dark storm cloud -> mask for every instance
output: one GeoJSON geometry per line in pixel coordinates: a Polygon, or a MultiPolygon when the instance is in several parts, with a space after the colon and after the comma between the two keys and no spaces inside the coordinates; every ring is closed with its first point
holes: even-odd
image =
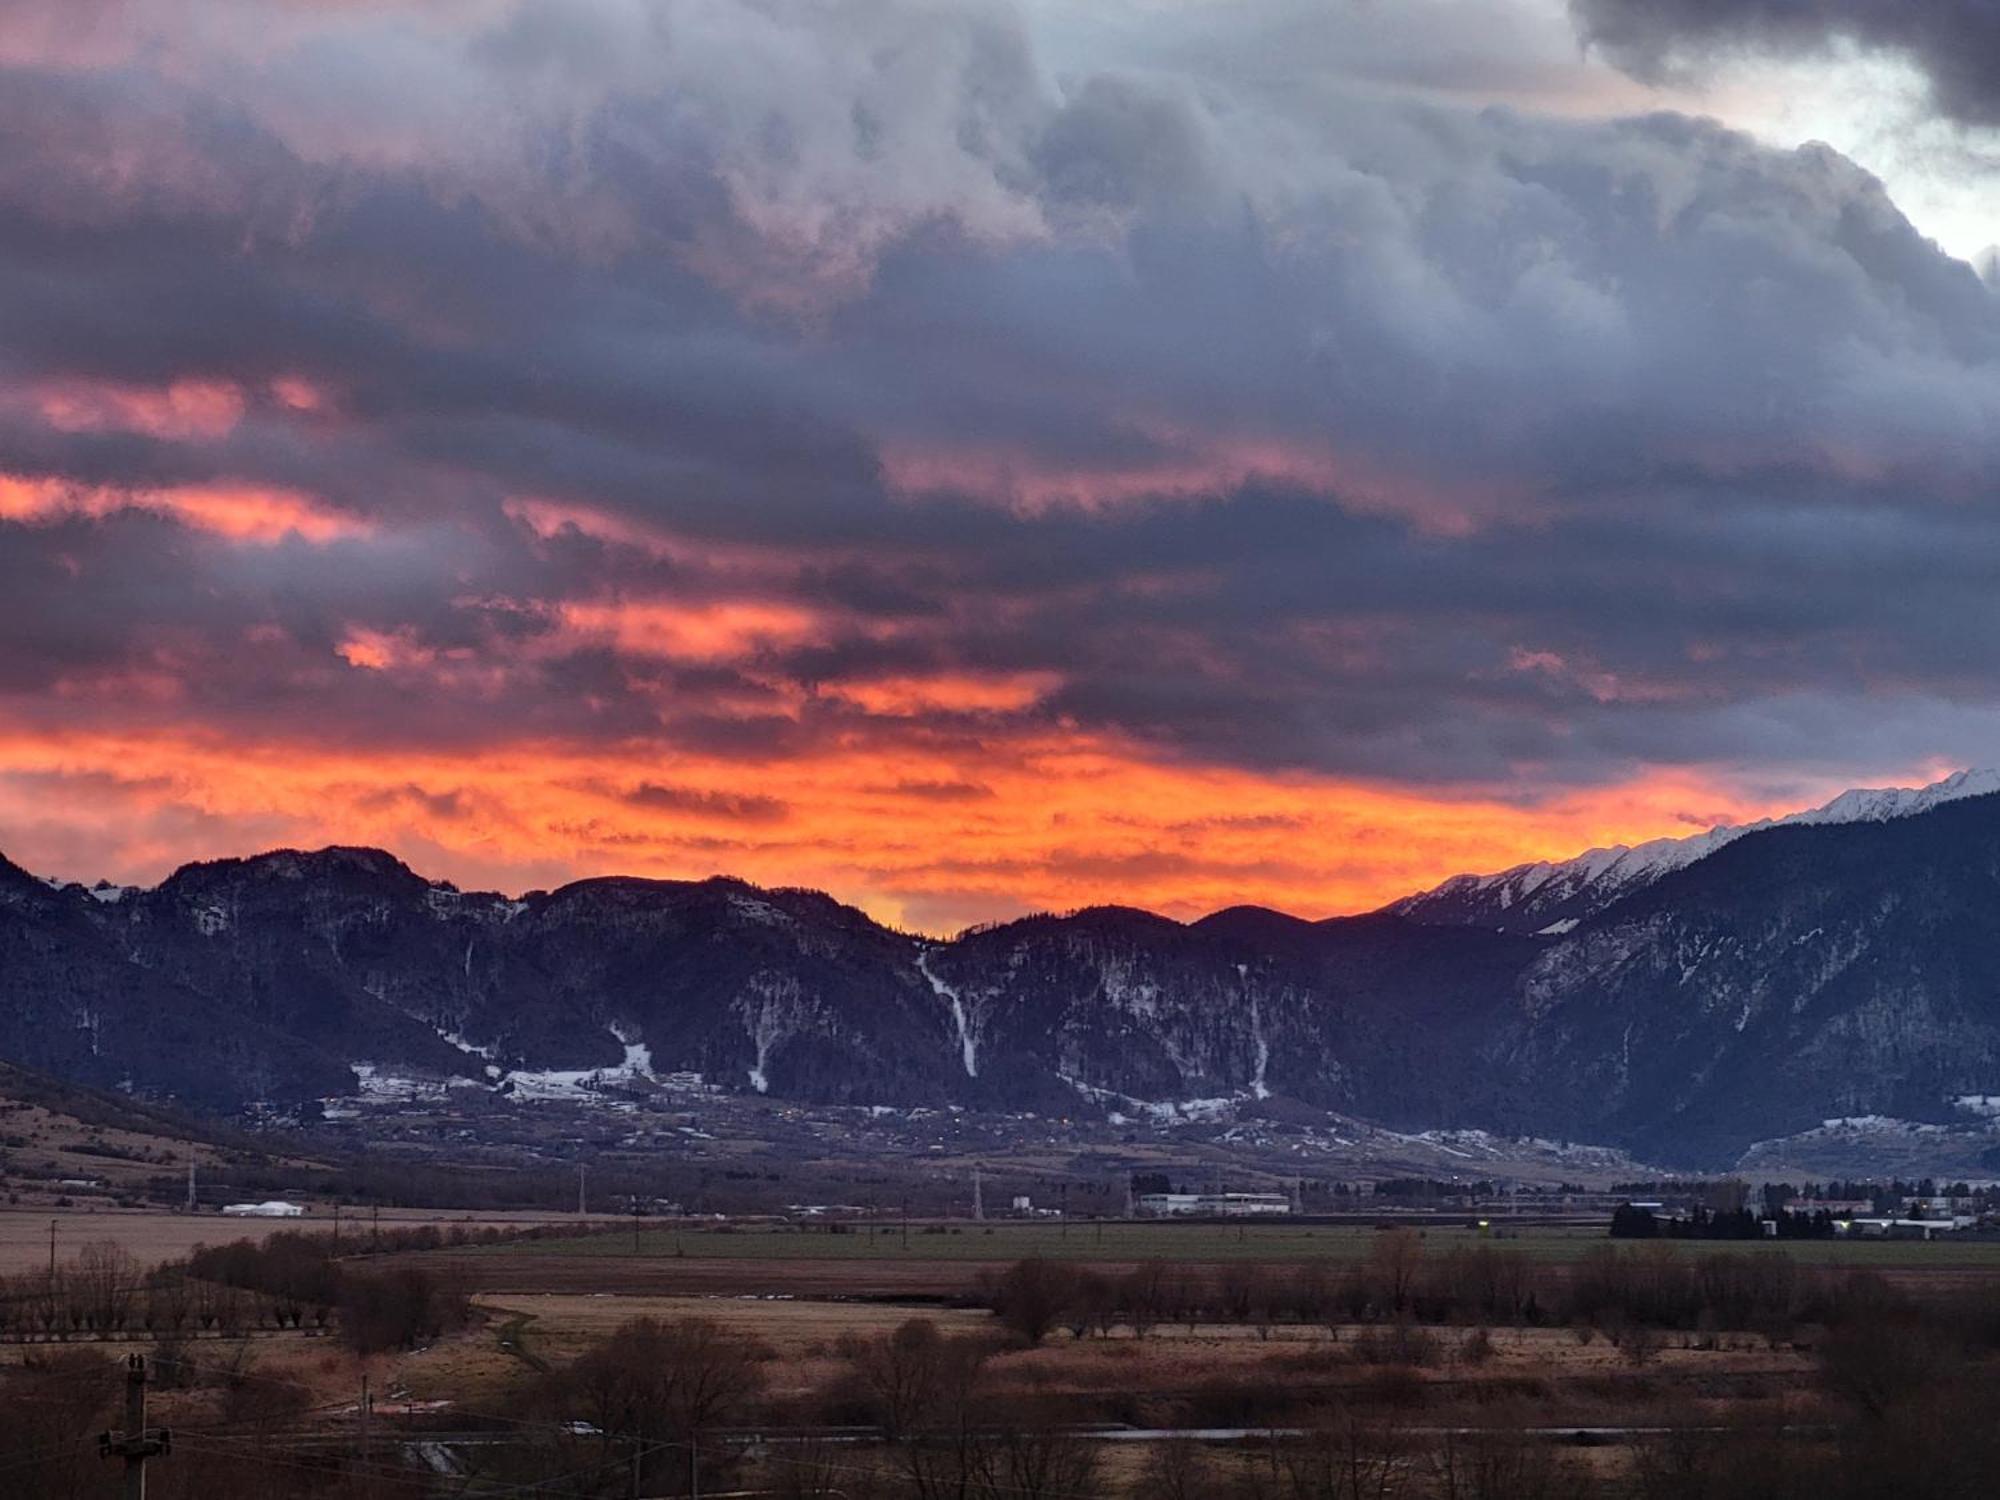
{"type": "Polygon", "coordinates": [[[636,806],[652,809],[684,812],[731,821],[773,822],[782,820],[791,809],[783,800],[769,796],[724,794],[651,782],[647,782],[623,792],[622,799],[636,806]]]}
{"type": "Polygon", "coordinates": [[[1583,38],[1638,75],[1656,80],[1674,69],[1734,53],[1791,56],[1815,55],[1842,41],[1906,57],[1928,80],[1937,109],[1952,119],[1978,127],[2000,124],[2000,10],[1982,0],[1570,0],[1583,38]]]}
{"type": "MultiPolygon", "coordinates": [[[[171,507],[0,520],[0,682],[21,717],[54,722],[192,720],[229,731],[447,747],[516,736],[658,746],[749,761],[894,742],[994,747],[1010,731],[1096,730],[1192,760],[1442,783],[1487,782],[1520,768],[1556,785],[1616,778],[1646,764],[1825,757],[1845,714],[1858,760],[1978,752],[2000,684],[1974,643],[1994,636],[2000,312],[1990,289],[1916,233],[1869,175],[1823,147],[1786,153],[1675,115],[1587,124],[1319,96],[1310,110],[1230,97],[1226,79],[1152,72],[1055,79],[1006,8],[694,6],[662,11],[578,1],[443,22],[425,45],[353,22],[318,65],[415,67],[462,113],[453,129],[399,92],[370,120],[319,101],[297,58],[204,68],[199,33],[97,70],[17,60],[0,85],[0,472],[135,493],[246,484],[304,493],[359,531],[254,543],[208,534],[171,507]],[[152,389],[180,379],[229,382],[243,407],[224,431],[51,419],[48,389],[152,389]],[[856,683],[1005,678],[1047,676],[1020,700],[859,694],[856,683]]],[[[1590,36],[1628,62],[1724,35],[1717,7],[1646,7],[1691,19],[1672,33],[1627,6],[1587,6],[1590,36]]],[[[785,805],[659,784],[630,793],[678,811],[757,821],[785,805]]],[[[976,799],[975,782],[886,781],[910,798],[976,799]]],[[[1926,57],[1931,31],[1880,35],[1926,57]]]]}

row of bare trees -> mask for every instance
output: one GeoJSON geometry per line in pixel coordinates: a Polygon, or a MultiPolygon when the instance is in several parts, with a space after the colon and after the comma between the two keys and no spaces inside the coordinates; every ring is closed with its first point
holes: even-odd
{"type": "MultiPolygon", "coordinates": [[[[1142,1339],[1162,1325],[1247,1324],[1266,1336],[1278,1325],[1341,1327],[1399,1321],[1470,1326],[1554,1324],[1604,1329],[1749,1330],[1774,1338],[1789,1337],[1798,1327],[1836,1324],[1852,1306],[1882,1295],[1880,1277],[1800,1265],[1781,1251],[1691,1253],[1669,1244],[1598,1245],[1573,1266],[1539,1265],[1510,1249],[1482,1244],[1430,1256],[1416,1231],[1383,1231],[1359,1264],[1311,1261],[1298,1264],[1232,1263],[1211,1267],[1147,1261],[1116,1275],[1069,1263],[1029,1258],[983,1280],[979,1294],[1009,1332],[1030,1345],[1063,1328],[1078,1338],[1125,1329],[1142,1339]]],[[[2000,1322],[2000,1296],[1987,1294],[1982,1319],[2000,1322]]]]}
{"type": "Polygon", "coordinates": [[[146,1269],[114,1241],[86,1245],[69,1262],[0,1279],[0,1340],[54,1342],[133,1337],[237,1337],[256,1330],[335,1329],[361,1352],[422,1343],[465,1319],[468,1299],[443,1275],[422,1265],[355,1266],[335,1258],[328,1236],[280,1232],[261,1242],[245,1240],[222,1246],[197,1248],[188,1258],[146,1269]]]}
{"type": "Polygon", "coordinates": [[[239,1332],[264,1320],[266,1314],[236,1289],[192,1278],[183,1263],[144,1270],[118,1244],[107,1242],[85,1246],[73,1259],[50,1270],[26,1272],[0,1279],[0,1339],[55,1341],[186,1331],[239,1332]]]}

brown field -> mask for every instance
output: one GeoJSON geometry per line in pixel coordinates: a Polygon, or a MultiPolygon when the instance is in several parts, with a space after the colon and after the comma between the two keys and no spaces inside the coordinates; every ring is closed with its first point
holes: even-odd
{"type": "MultiPolygon", "coordinates": [[[[380,1413],[374,1435],[415,1467],[419,1447],[448,1447],[492,1484],[510,1483],[509,1462],[590,1463],[602,1434],[563,1427],[587,1381],[563,1388],[563,1371],[633,1319],[712,1321],[754,1353],[762,1389],[710,1430],[725,1471],[749,1492],[769,1492],[811,1440],[846,1468],[849,1495],[885,1493],[884,1467],[903,1460],[879,1439],[850,1339],[877,1340],[913,1317],[991,1346],[978,1378],[978,1418],[1008,1432],[1080,1431],[1100,1465],[1083,1497],[1150,1496],[1141,1474],[1167,1432],[1194,1432],[1216,1471],[1277,1461],[1282,1444],[1308,1447],[1340,1422],[1397,1451],[1415,1476],[1450,1434],[1501,1433],[1560,1453],[1619,1495],[1668,1434],[1713,1445],[1725,1431],[1792,1461],[1825,1463],[1856,1416],[1852,1400],[1823,1373],[1822,1328],[1802,1322],[1761,1334],[1692,1321],[1656,1331],[1609,1318],[1592,1327],[1306,1322],[1157,1324],[1142,1338],[1127,1324],[1081,1339],[1059,1327],[1037,1346],[1007,1336],[998,1317],[958,1300],[1017,1247],[1004,1233],[889,1249],[886,1237],[685,1232],[686,1254],[666,1253],[671,1237],[622,1225],[602,1236],[386,1255],[354,1266],[359,1274],[418,1267],[471,1293],[474,1317],[423,1348],[359,1358],[335,1336],[263,1324],[246,1340],[201,1334],[172,1356],[202,1373],[194,1388],[159,1391],[155,1418],[190,1434],[237,1431],[253,1421],[259,1392],[289,1395],[271,1439],[307,1456],[358,1452],[356,1400],[366,1380],[380,1413]]],[[[182,1253],[191,1243],[299,1227],[300,1223],[104,1212],[68,1216],[59,1250],[113,1238],[144,1259],[182,1253]]],[[[1106,1233],[1104,1251],[1168,1253],[1218,1287],[1249,1258],[1298,1263],[1297,1239],[1188,1228],[1106,1233]]],[[[1850,1264],[1925,1292],[2000,1283],[2000,1268],[1942,1246],[1865,1247],[1850,1264]]],[[[46,1257],[45,1216],[0,1213],[0,1255],[31,1269],[46,1257]]],[[[1594,1238],[1554,1235],[1512,1242],[1560,1287],[1594,1238]]],[[[1313,1232],[1315,1258],[1353,1267],[1379,1239],[1372,1231],[1313,1232]]],[[[383,1225],[537,1223],[536,1216],[383,1215],[383,1225]]],[[[107,1370],[148,1336],[134,1331],[105,1345],[71,1342],[59,1355],[102,1354],[107,1370]]],[[[1960,1379],[1991,1380],[1997,1343],[1966,1355],[1960,1379]]],[[[0,1350],[0,1364],[30,1365],[49,1353],[46,1341],[0,1350]]],[[[1103,1256],[1092,1267],[1117,1276],[1143,1261],[1103,1256]]],[[[1438,1233],[1424,1239],[1426,1261],[1459,1243],[1438,1233]]],[[[1741,1246],[1675,1246],[1690,1260],[1741,1246]]],[[[1435,1500],[1423,1480],[1398,1493],[1435,1500]]]]}
{"type": "MultiPolygon", "coordinates": [[[[920,1256],[840,1259],[617,1254],[600,1249],[565,1254],[559,1240],[480,1249],[424,1252],[422,1262],[447,1273],[466,1290],[486,1296],[591,1295],[673,1297],[757,1297],[941,1304],[964,1298],[1013,1262],[1007,1259],[933,1259],[920,1256]]],[[[1836,1268],[1868,1269],[1915,1295],[1928,1298],[2000,1281],[2000,1266],[1961,1259],[1944,1247],[1920,1245],[1887,1247],[1908,1253],[1822,1262],[1836,1268]]],[[[1213,1277],[1234,1261],[1195,1257],[1173,1261],[1213,1277]]],[[[1133,1270],[1137,1260],[1095,1260],[1092,1269],[1115,1277],[1133,1270]]],[[[1561,1277],[1573,1256],[1540,1263],[1549,1274],[1561,1277]]],[[[1680,1247],[1689,1256],[1738,1247],[1719,1244],[1680,1247]]],[[[1271,1265],[1297,1264],[1296,1258],[1272,1257],[1271,1265]]]]}
{"type": "MultiPolygon", "coordinates": [[[[66,1209],[0,1209],[0,1275],[43,1268],[48,1264],[50,1224],[55,1221],[58,1260],[70,1261],[85,1244],[113,1241],[145,1265],[183,1257],[198,1244],[219,1244],[246,1238],[259,1240],[281,1230],[324,1232],[334,1228],[333,1211],[319,1207],[300,1219],[237,1218],[213,1213],[189,1215],[153,1210],[79,1206],[66,1209]]],[[[551,1216],[531,1213],[467,1214],[396,1208],[380,1213],[380,1226],[406,1228],[425,1225],[510,1228],[552,1222],[551,1216]]],[[[349,1211],[342,1218],[343,1231],[365,1237],[371,1220],[349,1211]]],[[[559,1222],[575,1224],[574,1215],[559,1222]]]]}
{"type": "MultiPolygon", "coordinates": [[[[255,1379],[300,1384],[322,1405],[357,1391],[365,1369],[378,1391],[395,1390],[418,1400],[446,1399],[467,1418],[507,1412],[537,1377],[536,1365],[560,1368],[632,1318],[707,1318],[764,1348],[770,1398],[804,1412],[836,1386],[847,1366],[837,1351],[842,1336],[883,1334],[911,1317],[928,1317],[949,1333],[998,1335],[995,1321],[983,1311],[720,1297],[548,1294],[478,1299],[479,1321],[423,1350],[362,1361],[325,1338],[287,1337],[255,1341],[246,1364],[255,1379]]],[[[1352,1357],[1359,1329],[1205,1325],[1161,1327],[1142,1340],[1125,1331],[1081,1341],[1059,1332],[1037,1349],[1007,1348],[991,1361],[993,1398],[1077,1421],[1151,1426],[1237,1426],[1286,1420],[1269,1406],[1330,1398],[1374,1402],[1382,1370],[1352,1357]]],[[[1422,1388],[1412,1397],[1427,1424],[1529,1418],[1552,1425],[1605,1426],[1730,1413],[1733,1419],[1782,1410],[1793,1421],[1813,1406],[1810,1354],[1739,1334],[1707,1342],[1673,1335],[1643,1370],[1604,1337],[1582,1343],[1567,1329],[1491,1329],[1492,1356],[1475,1365],[1460,1357],[1470,1329],[1437,1329],[1437,1363],[1416,1373],[1422,1388]]],[[[197,1351],[212,1364],[222,1359],[222,1345],[197,1351]]]]}

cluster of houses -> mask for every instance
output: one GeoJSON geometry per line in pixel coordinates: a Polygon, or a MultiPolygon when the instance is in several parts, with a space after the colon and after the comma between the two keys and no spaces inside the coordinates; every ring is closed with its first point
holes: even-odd
{"type": "Polygon", "coordinates": [[[1275,1193],[1231,1192],[1196,1193],[1182,1192],[1143,1193],[1136,1198],[1135,1206],[1139,1215],[1154,1217],[1244,1218],[1288,1216],[1294,1212],[1294,1203],[1288,1195],[1275,1193]]]}
{"type": "Polygon", "coordinates": [[[1794,1195],[1780,1203],[1768,1194],[1762,1214],[1748,1207],[1717,1208],[1693,1198],[1626,1199],[1614,1213],[1612,1235],[1638,1233],[1687,1238],[1789,1238],[1810,1237],[1924,1241],[1950,1237],[2000,1240],[2000,1204],[1991,1190],[1984,1193],[1879,1195],[1872,1198],[1836,1198],[1794,1195]]]}
{"type": "Polygon", "coordinates": [[[1945,1235],[1988,1234],[2000,1239],[2000,1216],[1980,1212],[1978,1199],[1934,1195],[1906,1199],[1900,1213],[1879,1212],[1873,1203],[1813,1204],[1812,1208],[1825,1207],[1833,1216],[1836,1236],[1859,1238],[1931,1240],[1945,1235]]]}

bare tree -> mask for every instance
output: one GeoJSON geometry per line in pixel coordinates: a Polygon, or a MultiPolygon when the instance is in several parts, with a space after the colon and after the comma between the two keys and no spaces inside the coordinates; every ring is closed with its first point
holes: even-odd
{"type": "Polygon", "coordinates": [[[1196,1440],[1176,1438],[1152,1446],[1134,1494],[1152,1500],[1206,1500],[1215,1490],[1215,1467],[1206,1450],[1196,1440]]]}
{"type": "Polygon", "coordinates": [[[667,1323],[644,1317],[626,1323],[555,1379],[555,1394],[594,1439],[605,1463],[615,1454],[625,1455],[633,1473],[691,1481],[697,1467],[699,1439],[743,1414],[764,1386],[763,1364],[769,1353],[760,1345],[734,1336],[710,1320],[693,1318],[667,1323]]]}
{"type": "Polygon", "coordinates": [[[1134,1267],[1119,1283],[1118,1292],[1126,1320],[1133,1330],[1135,1338],[1144,1339],[1167,1315],[1169,1275],[1165,1265],[1156,1261],[1145,1261],[1134,1267]]]}
{"type": "Polygon", "coordinates": [[[1367,1267],[1371,1288],[1380,1308],[1392,1314],[1400,1314],[1408,1308],[1422,1266],[1423,1242],[1416,1230],[1399,1227],[1382,1230],[1377,1236],[1368,1256],[1367,1267]]]}
{"type": "Polygon", "coordinates": [[[1434,1500],[1564,1500],[1589,1494],[1588,1480],[1567,1457],[1549,1443],[1520,1430],[1488,1430],[1463,1432],[1447,1427],[1430,1450],[1426,1461],[1434,1500]]]}
{"type": "Polygon", "coordinates": [[[1016,1262],[999,1279],[992,1290],[992,1308],[1004,1326],[1026,1342],[1036,1345],[1064,1320],[1078,1290],[1078,1273],[1073,1266],[1032,1257],[1016,1262]]]}
{"type": "Polygon", "coordinates": [[[85,1322],[100,1335],[121,1331],[129,1320],[135,1292],[140,1279],[136,1260],[114,1241],[102,1241],[85,1245],[78,1254],[72,1276],[72,1283],[85,1308],[85,1322]]]}
{"type": "Polygon", "coordinates": [[[889,1333],[870,1338],[849,1337],[840,1343],[839,1352],[850,1362],[857,1383],[868,1402],[885,1439],[892,1442],[944,1419],[954,1394],[966,1385],[992,1350],[985,1340],[945,1337],[931,1319],[910,1319],[889,1333]]]}

